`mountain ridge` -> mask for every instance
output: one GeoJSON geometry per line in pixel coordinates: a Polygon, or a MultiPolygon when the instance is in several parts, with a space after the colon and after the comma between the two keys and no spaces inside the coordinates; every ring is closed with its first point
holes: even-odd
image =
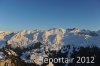
{"type": "MultiPolygon", "coordinates": [[[[32,31],[28,30],[20,31],[16,33],[14,32],[8,33],[10,32],[1,32],[0,35],[0,52],[3,53],[5,53],[6,56],[12,56],[17,57],[21,59],[21,61],[25,62],[27,64],[33,63],[37,65],[43,65],[44,63],[40,61],[39,60],[40,57],[46,58],[45,57],[51,58],[50,57],[54,58],[58,57],[62,57],[67,58],[65,57],[71,58],[73,56],[77,55],[77,56],[82,54],[80,53],[84,53],[86,52],[87,56],[89,55],[89,54],[93,56],[97,55],[98,58],[99,54],[98,56],[99,52],[100,44],[100,31],[81,30],[80,30],[76,28],[69,29],[53,28],[54,29],[44,30],[30,30],[32,31]]],[[[59,64],[57,65],[53,63],[49,63],[52,65],[58,66],[59,64]]],[[[2,59],[2,54],[0,56],[2,59]]],[[[68,64],[64,65],[67,66],[68,66],[68,64]]],[[[85,55],[83,54],[82,55],[85,55]]]]}
{"type": "Polygon", "coordinates": [[[80,44],[87,44],[88,46],[88,42],[94,44],[94,45],[98,45],[100,43],[99,41],[100,35],[100,31],[96,31],[84,30],[80,30],[76,28],[69,29],[55,28],[51,28],[53,29],[45,30],[30,30],[32,31],[28,30],[24,30],[16,33],[12,32],[11,33],[9,32],[1,32],[0,35],[0,39],[3,40],[7,40],[7,43],[10,45],[15,45],[13,44],[18,45],[16,44],[22,45],[22,43],[25,45],[33,43],[40,42],[46,44],[50,44],[48,43],[55,44],[62,44],[60,43],[69,44],[73,44],[75,43],[79,45],[80,44]],[[92,40],[94,39],[98,39],[96,41],[92,40]]]}

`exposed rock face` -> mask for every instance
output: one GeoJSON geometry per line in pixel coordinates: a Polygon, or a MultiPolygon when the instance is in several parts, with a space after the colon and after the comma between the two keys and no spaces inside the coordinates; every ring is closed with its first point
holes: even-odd
{"type": "Polygon", "coordinates": [[[83,44],[81,45],[88,44],[86,45],[91,44],[95,44],[99,45],[100,43],[100,34],[99,36],[100,32],[98,31],[83,30],[80,30],[76,28],[70,29],[65,29],[67,30],[63,29],[53,28],[54,29],[46,30],[35,30],[31,31],[29,29],[29,31],[27,30],[21,31],[17,33],[12,34],[12,33],[5,32],[1,32],[0,34],[0,38],[4,40],[7,40],[7,44],[12,46],[14,48],[18,47],[25,48],[32,44],[39,42],[43,43],[44,44],[57,44],[55,45],[64,44],[75,44],[73,45],[77,44],[79,45],[83,44]],[[9,40],[6,39],[5,36],[11,36],[9,40]],[[96,41],[93,40],[96,39],[96,41]]]}
{"type": "Polygon", "coordinates": [[[55,29],[46,30],[48,31],[44,30],[37,30],[29,31],[25,31],[25,30],[17,33],[12,37],[11,37],[10,41],[9,39],[7,43],[9,44],[7,45],[11,45],[13,47],[19,47],[23,46],[24,47],[28,47],[26,46],[34,42],[35,43],[40,42],[44,44],[50,44],[48,43],[55,44],[60,44],[65,32],[65,30],[63,29],[59,29],[53,28],[55,29]]]}
{"type": "MultiPolygon", "coordinates": [[[[89,47],[87,48],[96,46],[100,48],[100,31],[81,30],[75,28],[71,29],[61,29],[53,28],[55,29],[45,30],[40,30],[26,31],[26,30],[18,32],[19,33],[5,33],[7,32],[0,33],[0,52],[4,52],[3,51],[7,52],[8,55],[6,59],[4,60],[0,60],[0,64],[1,64],[0,66],[34,66],[41,65],[44,63],[39,62],[39,58],[40,56],[45,57],[53,57],[51,58],[60,57],[70,57],[73,55],[70,55],[79,51],[80,47],[89,47]],[[36,64],[38,65],[35,65],[36,64]]],[[[47,66],[63,66],[58,64],[57,65],[53,63],[50,63],[46,65],[45,66],[49,65],[47,66]]],[[[91,49],[87,54],[88,56],[88,53],[92,51],[91,49]]],[[[84,53],[83,49],[81,53],[84,53]]],[[[95,53],[94,55],[98,52],[92,52],[95,53]]],[[[100,50],[100,49],[96,49],[96,50],[100,50]]],[[[96,56],[100,56],[100,55],[98,55],[96,56]]],[[[2,57],[2,56],[0,57],[1,59],[2,57]]],[[[86,49],[85,52],[87,51],[86,49]]],[[[97,53],[99,54],[99,52],[97,53]]],[[[64,66],[64,64],[62,65],[64,66]]]]}
{"type": "Polygon", "coordinates": [[[11,63],[11,59],[6,59],[8,60],[0,60],[0,66],[11,66],[12,64],[11,63]]]}
{"type": "Polygon", "coordinates": [[[5,60],[0,60],[0,66],[36,66],[36,65],[32,63],[33,64],[26,63],[19,58],[20,57],[15,56],[11,55],[13,56],[10,55],[8,56],[7,57],[5,60]]]}
{"type": "Polygon", "coordinates": [[[4,60],[0,60],[0,66],[23,66],[24,64],[22,61],[17,58],[13,56],[9,57],[9,58],[4,60]]]}

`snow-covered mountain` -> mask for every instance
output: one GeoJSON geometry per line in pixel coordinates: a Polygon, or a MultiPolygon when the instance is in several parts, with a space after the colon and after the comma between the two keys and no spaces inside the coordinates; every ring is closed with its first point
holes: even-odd
{"type": "Polygon", "coordinates": [[[14,47],[28,47],[28,45],[33,44],[37,42],[40,42],[44,44],[58,44],[56,45],[63,44],[69,44],[77,46],[84,46],[91,45],[95,45],[99,47],[100,41],[100,31],[96,31],[84,30],[80,30],[75,28],[71,29],[64,29],[52,28],[54,29],[44,30],[32,30],[34,31],[27,30],[21,31],[17,33],[16,33],[0,32],[0,40],[5,40],[5,41],[7,40],[8,45],[10,45],[14,47]]]}
{"type": "MultiPolygon", "coordinates": [[[[81,30],[76,28],[68,29],[56,28],[52,28],[54,29],[44,30],[25,30],[15,33],[16,32],[9,33],[11,32],[0,32],[0,49],[5,48],[8,46],[11,48],[12,48],[15,54],[12,55],[17,55],[18,57],[18,54],[22,54],[20,56],[21,59],[27,63],[33,63],[33,62],[38,65],[42,65],[43,63],[38,59],[42,56],[43,57],[49,57],[50,54],[51,56],[50,51],[51,51],[59,53],[59,51],[63,54],[67,52],[67,57],[71,57],[71,55],[73,52],[74,48],[76,48],[75,51],[79,51],[79,48],[82,47],[93,47],[95,46],[100,48],[100,31],[96,31],[84,30],[86,29],[81,30]],[[39,48],[36,48],[36,44],[40,44],[38,43],[39,41],[42,45],[39,48]],[[20,48],[18,49],[17,50],[17,51],[18,52],[14,51],[14,48],[16,51],[16,47],[17,48],[20,48]],[[36,49],[34,49],[34,45],[35,46],[36,49]],[[18,50],[20,49],[20,50],[19,52],[18,50]],[[20,51],[21,51],[21,53],[19,53],[20,51]],[[31,48],[33,49],[30,49],[31,48]]],[[[9,51],[7,51],[8,53],[9,55],[9,51]]],[[[50,63],[50,64],[54,65],[51,63],[50,63]]],[[[10,54],[12,54],[11,52],[10,54]]]]}

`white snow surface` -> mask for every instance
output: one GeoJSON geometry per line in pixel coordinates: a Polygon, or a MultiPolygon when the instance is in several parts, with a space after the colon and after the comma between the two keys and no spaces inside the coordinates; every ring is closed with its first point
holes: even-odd
{"type": "MultiPolygon", "coordinates": [[[[4,37],[8,37],[7,36],[11,38],[8,39],[4,38],[4,40],[8,40],[8,45],[10,45],[15,48],[18,47],[24,48],[25,46],[25,48],[37,42],[40,42],[44,44],[56,44],[56,46],[60,44],[64,44],[66,45],[68,44],[73,45],[77,47],[82,46],[94,46],[92,45],[100,47],[100,31],[96,31],[84,30],[80,30],[75,28],[71,29],[70,29],[54,28],[53,29],[45,30],[27,30],[21,31],[12,35],[11,33],[10,33],[6,35],[3,33],[3,36],[2,33],[0,33],[3,37],[4,34],[4,37]]],[[[1,42],[0,45],[2,44],[1,42]]]]}
{"type": "MultiPolygon", "coordinates": [[[[39,65],[43,64],[41,63],[43,62],[39,61],[39,57],[48,57],[48,54],[45,54],[45,50],[47,52],[49,52],[49,50],[51,51],[55,50],[53,51],[57,51],[61,50],[62,53],[68,52],[68,57],[70,57],[71,52],[72,54],[73,48],[74,47],[76,47],[77,48],[81,46],[84,47],[91,46],[89,47],[95,46],[100,47],[100,31],[96,31],[84,30],[80,30],[76,28],[70,29],[54,28],[53,29],[45,30],[27,30],[21,31],[17,33],[10,33],[6,35],[6,33],[2,33],[1,31],[0,36],[1,34],[0,38],[3,38],[1,39],[0,40],[0,48],[5,47],[6,45],[6,43],[12,47],[13,48],[20,47],[21,49],[29,47],[33,45],[38,42],[39,42],[43,43],[42,47],[39,49],[37,49],[30,51],[23,52],[21,58],[23,60],[27,63],[33,63],[33,62],[39,65]],[[69,45],[71,46],[69,50],[68,46],[66,49],[66,47],[62,48],[62,46],[67,46],[65,45],[69,45]],[[40,51],[40,53],[37,52],[40,51]]],[[[67,64],[65,65],[67,66],[67,64]]],[[[77,50],[78,52],[78,49],[77,50]]]]}
{"type": "Polygon", "coordinates": [[[1,49],[6,46],[6,44],[5,40],[0,40],[0,49],[1,49]]]}

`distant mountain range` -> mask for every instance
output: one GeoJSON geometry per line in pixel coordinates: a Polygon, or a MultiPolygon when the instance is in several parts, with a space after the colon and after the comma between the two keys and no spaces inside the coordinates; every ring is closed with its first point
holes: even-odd
{"type": "MultiPolygon", "coordinates": [[[[96,31],[84,30],[86,29],[81,30],[76,28],[68,29],[56,28],[52,28],[54,29],[44,30],[25,30],[18,32],[5,32],[1,31],[0,34],[0,51],[4,53],[4,54],[6,53],[11,56],[12,55],[16,57],[17,56],[26,63],[33,63],[37,65],[43,65],[43,63],[39,61],[39,58],[40,56],[45,57],[50,57],[50,55],[53,57],[55,57],[56,54],[59,58],[59,55],[59,54],[63,54],[61,56],[61,58],[64,53],[64,57],[70,57],[76,52],[74,51],[79,52],[77,51],[81,52],[80,50],[81,48],[79,47],[83,47],[84,49],[85,50],[88,46],[88,51],[89,49],[92,53],[91,48],[95,49],[93,48],[95,47],[99,49],[100,47],[100,31],[96,31]]],[[[65,64],[61,64],[64,66],[70,66],[72,65],[65,64]]],[[[57,65],[53,63],[50,65],[52,65],[56,66],[57,65]]],[[[95,53],[93,52],[94,53],[93,55],[93,57],[95,53]]],[[[73,64],[72,66],[74,66],[73,64]]],[[[79,66],[78,64],[77,66],[79,66]]],[[[2,54],[1,55],[2,57],[2,54]]]]}

